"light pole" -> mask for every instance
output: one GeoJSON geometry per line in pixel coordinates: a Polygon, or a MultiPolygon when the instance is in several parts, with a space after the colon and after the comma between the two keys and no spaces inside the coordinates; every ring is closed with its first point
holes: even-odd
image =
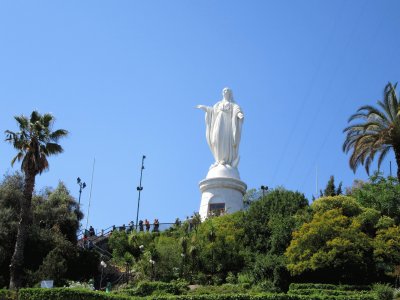
{"type": "Polygon", "coordinates": [[[80,188],[79,189],[79,197],[78,208],[80,209],[81,196],[82,190],[86,187],[86,183],[81,180],[79,176],[77,179],[77,184],[78,184],[80,188]]]}
{"type": "Polygon", "coordinates": [[[100,291],[102,287],[102,283],[104,270],[107,266],[107,264],[102,260],[100,263],[101,268],[101,272],[100,287],[100,291]]]}
{"type": "Polygon", "coordinates": [[[142,183],[142,178],[144,167],[144,160],[146,157],[144,154],[142,157],[142,162],[140,178],[139,186],[137,188],[138,194],[138,198],[137,213],[135,227],[137,232],[138,220],[140,204],[141,191],[143,190],[142,183]]]}
{"type": "Polygon", "coordinates": [[[263,199],[265,196],[265,192],[268,191],[268,186],[261,185],[261,189],[263,194],[263,199]]]}

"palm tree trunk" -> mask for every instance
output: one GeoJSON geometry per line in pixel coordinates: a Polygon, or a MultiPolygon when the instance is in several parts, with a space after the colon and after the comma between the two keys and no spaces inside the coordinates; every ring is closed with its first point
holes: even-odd
{"type": "Polygon", "coordinates": [[[17,238],[16,241],[13,255],[11,260],[10,269],[10,283],[9,285],[10,289],[19,289],[22,285],[23,268],[24,258],[24,250],[26,241],[28,236],[28,232],[29,228],[32,223],[32,213],[31,208],[32,196],[34,188],[35,182],[35,170],[28,170],[25,174],[24,196],[21,202],[20,219],[18,226],[17,238]]]}
{"type": "Polygon", "coordinates": [[[395,155],[397,166],[397,177],[400,183],[400,145],[394,145],[393,147],[395,155]]]}

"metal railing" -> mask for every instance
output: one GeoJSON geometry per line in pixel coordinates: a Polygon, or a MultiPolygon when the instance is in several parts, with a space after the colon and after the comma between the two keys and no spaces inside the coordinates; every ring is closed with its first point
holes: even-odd
{"type": "MultiPolygon", "coordinates": [[[[117,226],[113,225],[105,229],[103,229],[91,234],[89,230],[79,230],[77,237],[78,241],[85,239],[89,240],[93,243],[100,242],[98,241],[104,239],[104,237],[108,237],[113,231],[124,231],[128,233],[136,231],[136,226],[132,225],[127,225],[117,226]]],[[[154,224],[149,224],[147,227],[144,223],[142,227],[138,225],[137,232],[159,232],[164,231],[172,227],[176,223],[158,223],[158,227],[154,224]]]]}

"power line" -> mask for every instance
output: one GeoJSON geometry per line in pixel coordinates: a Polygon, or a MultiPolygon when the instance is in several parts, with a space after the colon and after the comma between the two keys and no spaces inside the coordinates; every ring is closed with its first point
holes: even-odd
{"type": "MultiPolygon", "coordinates": [[[[314,155],[315,159],[313,165],[317,162],[322,151],[326,143],[332,132],[333,126],[335,122],[335,117],[339,112],[342,107],[343,101],[344,103],[344,98],[341,98],[340,102],[339,100],[339,105],[337,105],[336,110],[332,115],[333,116],[331,120],[329,128],[327,132],[328,133],[324,135],[324,138],[315,156],[314,155]]],[[[372,36],[373,37],[371,40],[371,44],[375,44],[375,40],[382,26],[383,21],[383,17],[379,23],[374,32],[372,36]]],[[[354,74],[352,80],[348,81],[349,85],[353,84],[357,74],[360,74],[359,70],[366,58],[364,56],[363,60],[360,61],[358,65],[357,70],[354,74]]],[[[312,168],[310,168],[306,175],[306,176],[303,177],[303,181],[301,185],[302,189],[305,183],[309,178],[312,168]]]]}
{"type": "MultiPolygon", "coordinates": [[[[335,31],[337,27],[338,21],[341,17],[336,17],[338,18],[334,18],[334,23],[331,32],[330,36],[331,38],[327,40],[323,49],[322,54],[320,58],[319,63],[313,75],[310,83],[306,92],[303,97],[301,102],[300,111],[296,114],[295,121],[292,127],[289,135],[285,143],[282,151],[280,151],[280,155],[272,176],[272,186],[274,186],[277,173],[283,159],[286,155],[289,144],[292,140],[294,133],[298,126],[297,125],[303,112],[306,103],[310,96],[314,86],[317,76],[320,72],[322,65],[325,60],[326,54],[331,41],[335,31]]],[[[344,10],[342,5],[342,9],[340,11],[340,16],[342,15],[344,10]]]]}
{"type": "MultiPolygon", "coordinates": [[[[322,97],[322,101],[318,102],[319,104],[317,110],[313,116],[312,121],[306,131],[306,136],[303,143],[300,145],[300,149],[296,153],[294,161],[289,170],[286,177],[285,182],[288,182],[298,161],[300,156],[304,149],[304,145],[305,145],[314,126],[315,121],[321,110],[323,106],[326,102],[326,98],[322,97]]],[[[363,6],[358,15],[355,24],[356,24],[353,28],[351,33],[345,45],[342,56],[342,61],[346,57],[347,51],[346,51],[349,46],[353,36],[356,31],[356,28],[358,28],[358,24],[360,21],[361,17],[364,13],[366,7],[367,1],[365,1],[363,6]]],[[[328,88],[323,91],[323,95],[327,95],[330,90],[332,86],[333,81],[339,69],[340,65],[341,64],[337,63],[333,73],[328,83],[328,88]]],[[[327,135],[325,135],[324,144],[327,139],[327,135]]]]}

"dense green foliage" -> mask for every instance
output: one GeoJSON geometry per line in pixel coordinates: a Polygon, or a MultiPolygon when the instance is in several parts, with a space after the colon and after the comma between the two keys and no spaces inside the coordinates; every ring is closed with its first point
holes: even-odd
{"type": "Polygon", "coordinates": [[[400,241],[398,237],[399,227],[393,226],[378,229],[378,225],[381,218],[380,213],[374,209],[362,207],[354,198],[346,196],[337,196],[317,199],[312,205],[313,215],[312,220],[303,224],[300,229],[293,234],[293,240],[285,252],[288,259],[288,268],[293,275],[312,273],[317,278],[323,278],[329,282],[344,282],[367,283],[383,279],[385,274],[400,262],[397,251],[400,247],[400,241]]]}
{"type": "Polygon", "coordinates": [[[18,293],[19,300],[70,300],[74,299],[85,300],[110,300],[117,299],[126,300],[131,299],[130,297],[121,295],[107,294],[103,292],[99,292],[82,289],[58,288],[49,289],[33,288],[28,289],[20,289],[18,293]]]}
{"type": "Polygon", "coordinates": [[[188,286],[187,282],[171,282],[149,281],[142,281],[134,288],[123,289],[116,291],[117,294],[121,294],[129,296],[140,296],[163,295],[169,294],[172,295],[178,295],[185,294],[188,290],[188,286]]]}
{"type": "Polygon", "coordinates": [[[350,193],[362,206],[372,208],[378,210],[380,213],[394,219],[396,225],[400,225],[400,186],[397,178],[393,177],[383,177],[380,173],[376,173],[371,177],[369,182],[362,183],[357,187],[351,189],[350,193]]]}
{"type": "MultiPolygon", "coordinates": [[[[99,261],[96,253],[76,247],[76,235],[82,215],[74,198],[70,196],[69,192],[63,183],[60,183],[56,189],[46,189],[32,198],[32,224],[29,229],[26,244],[23,284],[31,286],[44,279],[50,278],[54,279],[56,285],[63,285],[66,279],[81,280],[87,280],[97,274],[97,268],[99,261]]],[[[0,225],[2,229],[0,233],[0,286],[7,286],[9,278],[9,266],[14,248],[17,230],[19,203],[22,197],[24,180],[20,174],[6,176],[0,184],[0,225]]]]}
{"type": "MultiPolygon", "coordinates": [[[[349,291],[342,294],[340,292],[342,291],[337,291],[335,296],[335,291],[327,290],[321,292],[317,291],[314,293],[307,294],[304,290],[298,290],[299,294],[294,294],[290,293],[286,294],[273,294],[269,293],[251,294],[216,294],[218,293],[195,295],[191,294],[181,295],[160,295],[140,297],[134,296],[128,296],[78,289],[56,288],[54,289],[21,289],[18,294],[20,300],[70,300],[74,299],[85,300],[114,300],[112,299],[129,300],[161,299],[170,300],[265,300],[336,300],[375,300],[379,299],[384,300],[389,298],[377,298],[377,295],[373,293],[359,292],[353,292],[349,291]]],[[[16,298],[10,298],[10,300],[14,300],[16,298]]]]}
{"type": "Polygon", "coordinates": [[[302,194],[281,189],[268,192],[266,196],[257,200],[253,199],[248,211],[217,217],[209,218],[191,230],[186,222],[167,231],[162,233],[133,232],[129,234],[115,231],[110,238],[109,243],[113,253],[113,262],[123,267],[129,264],[135,271],[135,280],[156,280],[169,281],[177,279],[183,279],[189,282],[199,284],[245,283],[259,286],[259,291],[276,291],[287,288],[289,275],[286,266],[284,251],[290,242],[293,231],[309,218],[308,201],[302,194]]]}
{"type": "Polygon", "coordinates": [[[17,292],[12,290],[0,289],[0,299],[5,300],[17,300],[17,292]]]}

